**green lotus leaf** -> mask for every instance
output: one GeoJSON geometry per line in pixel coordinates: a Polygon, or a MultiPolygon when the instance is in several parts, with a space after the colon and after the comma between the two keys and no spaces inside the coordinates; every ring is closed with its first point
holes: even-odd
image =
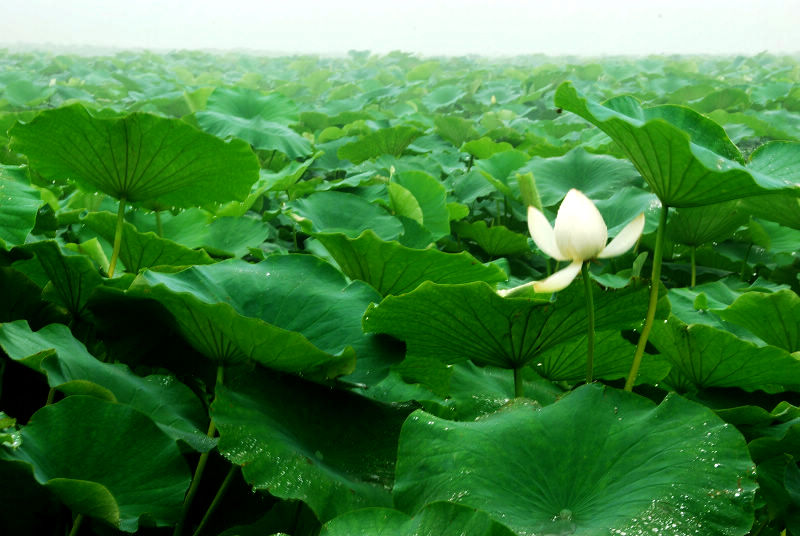
{"type": "Polygon", "coordinates": [[[800,324],[797,320],[800,316],[800,297],[790,289],[786,289],[771,293],[748,292],[738,297],[731,305],[724,309],[715,311],[718,316],[725,320],[745,328],[769,344],[790,352],[800,351],[800,324]]]}
{"type": "Polygon", "coordinates": [[[617,143],[663,203],[675,207],[699,206],[783,190],[797,193],[798,187],[782,175],[767,174],[758,168],[745,168],[742,156],[719,125],[688,108],[670,105],[643,108],[633,97],[619,97],[602,105],[581,96],[569,82],[564,82],[556,92],[555,101],[556,105],[573,112],[596,125],[617,143]]]}
{"type": "Polygon", "coordinates": [[[88,352],[85,346],[73,336],[64,324],[51,324],[34,333],[25,320],[0,324],[0,345],[10,358],[47,375],[49,386],[69,394],[88,394],[130,406],[150,417],[161,430],[171,438],[182,440],[197,450],[206,451],[214,447],[214,441],[206,436],[206,413],[199,400],[185,385],[168,376],[154,375],[142,378],[132,373],[126,365],[103,363],[88,352]]]}
{"type": "Polygon", "coordinates": [[[748,222],[749,214],[743,210],[739,201],[735,200],[722,203],[707,205],[702,207],[682,208],[673,211],[670,215],[667,228],[667,234],[670,239],[679,243],[695,247],[707,243],[724,240],[732,235],[740,227],[748,222]]]}
{"type": "Polygon", "coordinates": [[[15,125],[10,131],[13,149],[25,154],[34,170],[52,180],[73,180],[86,192],[103,192],[113,197],[131,202],[145,202],[184,207],[209,205],[247,197],[252,184],[258,179],[258,160],[248,146],[240,141],[225,142],[202,132],[181,121],[143,113],[133,113],[122,117],[100,118],[93,116],[80,104],[70,106],[44,111],[28,123],[15,125]]]}
{"type": "Polygon", "coordinates": [[[421,131],[409,126],[396,126],[375,131],[368,134],[356,141],[342,145],[337,152],[338,158],[349,161],[356,165],[373,158],[386,154],[399,157],[407,147],[417,138],[422,135],[421,131]]]}
{"type": "Polygon", "coordinates": [[[497,190],[510,197],[519,197],[519,188],[517,184],[512,184],[511,179],[515,172],[527,163],[530,157],[525,153],[515,150],[511,150],[496,153],[485,159],[482,159],[476,162],[475,166],[481,173],[497,190]]]}
{"type": "Polygon", "coordinates": [[[329,191],[322,191],[289,203],[292,211],[308,222],[307,231],[330,233],[339,232],[354,238],[369,229],[373,230],[379,237],[385,240],[392,240],[398,237],[403,231],[403,225],[399,220],[380,207],[369,202],[358,196],[349,193],[329,191]]]}
{"type": "Polygon", "coordinates": [[[371,508],[354,511],[340,516],[330,521],[323,526],[320,536],[349,536],[355,534],[364,534],[388,536],[416,536],[424,534],[442,536],[514,536],[514,532],[489,517],[485,512],[449,502],[435,502],[426,506],[413,518],[399,511],[386,508],[371,508]]]}
{"type": "Polygon", "coordinates": [[[529,245],[527,236],[510,230],[504,226],[500,225],[488,226],[483,220],[472,222],[460,221],[453,224],[453,231],[462,238],[475,241],[485,252],[494,257],[509,255],[530,253],[531,249],[529,245]]]}
{"type": "MultiPolygon", "coordinates": [[[[505,368],[518,368],[535,359],[545,350],[583,335],[587,328],[583,291],[579,285],[573,285],[560,292],[554,302],[546,299],[502,298],[486,283],[480,282],[452,285],[443,285],[427,282],[407,294],[386,297],[380,304],[370,306],[365,313],[363,323],[365,331],[389,334],[406,342],[408,355],[441,359],[446,362],[457,362],[469,359],[480,365],[489,365],[505,368]]],[[[637,327],[645,313],[647,288],[637,281],[623,289],[595,292],[595,327],[597,331],[637,327]]],[[[663,299],[656,316],[663,319],[667,313],[663,299]]]]}
{"type": "Polygon", "coordinates": [[[190,483],[190,474],[174,440],[165,435],[150,419],[132,407],[85,396],[70,396],[57,403],[38,410],[21,432],[22,444],[14,450],[0,449],[2,458],[24,461],[32,466],[36,480],[50,489],[75,513],[99,518],[126,532],[136,532],[141,517],[145,516],[160,526],[175,523],[180,512],[184,495],[190,483]]]}
{"type": "Polygon", "coordinates": [[[412,515],[431,502],[445,500],[484,510],[520,535],[567,534],[586,536],[600,534],[693,534],[700,529],[705,534],[747,535],[753,523],[754,476],[746,445],[740,433],[715,416],[711,410],[671,394],[659,405],[631,393],[591,385],[582,387],[541,410],[521,400],[494,414],[472,422],[447,421],[417,410],[408,418],[401,431],[394,494],[396,507],[412,515]]]}
{"type": "Polygon", "coordinates": [[[283,124],[287,126],[298,121],[299,117],[297,107],[293,101],[279,93],[264,94],[258,91],[244,88],[230,88],[218,87],[209,95],[206,105],[207,110],[248,119],[259,117],[265,120],[283,124]]]}
{"type": "Polygon", "coordinates": [[[156,299],[172,313],[182,334],[191,345],[210,358],[226,362],[239,361],[249,358],[271,368],[317,378],[332,377],[353,372],[354,358],[358,354],[360,381],[383,374],[396,358],[387,356],[374,337],[363,334],[359,319],[369,303],[380,300],[380,296],[366,284],[356,282],[348,285],[343,275],[329,264],[311,255],[274,255],[257,264],[232,259],[212,265],[197,266],[172,274],[144,271],[127,292],[132,296],[156,299]]]}
{"type": "Polygon", "coordinates": [[[442,116],[434,117],[434,122],[436,129],[436,133],[445,140],[448,141],[458,148],[466,141],[477,138],[478,134],[470,120],[457,116],[442,116]]]}
{"type": "MultiPolygon", "coordinates": [[[[586,378],[586,360],[587,338],[583,336],[542,352],[531,364],[538,374],[553,381],[564,381],[573,384],[586,378]]],[[[598,379],[611,380],[626,378],[631,368],[635,347],[621,336],[620,331],[597,331],[595,335],[594,350],[593,376],[598,379]]],[[[642,362],[636,381],[637,384],[654,384],[666,377],[670,369],[670,363],[659,356],[647,356],[642,362]]]]}
{"type": "MultiPolygon", "coordinates": [[[[240,117],[214,111],[202,111],[195,114],[199,126],[205,131],[221,138],[233,137],[235,139],[243,140],[256,149],[271,151],[279,151],[287,155],[291,159],[309,156],[313,153],[311,143],[305,138],[290,128],[274,121],[269,121],[258,116],[251,118],[240,117]]],[[[245,196],[238,196],[239,200],[245,196]]]]}
{"type": "Polygon", "coordinates": [[[508,151],[513,149],[513,147],[510,143],[502,141],[500,142],[496,142],[488,137],[482,137],[478,139],[466,142],[462,145],[461,150],[468,153],[478,159],[487,159],[495,154],[508,151]]]}
{"type": "MultiPolygon", "coordinates": [[[[237,217],[227,216],[213,216],[202,209],[191,208],[174,215],[167,213],[161,215],[162,229],[161,237],[191,249],[202,248],[216,257],[240,257],[246,255],[250,249],[258,247],[270,234],[270,225],[250,215],[237,217]]],[[[156,232],[158,227],[153,214],[132,213],[132,223],[142,232],[156,232]]],[[[195,264],[204,264],[208,262],[199,262],[195,264]]]]}
{"type": "Polygon", "coordinates": [[[630,186],[643,184],[637,172],[630,162],[605,155],[590,154],[580,146],[560,157],[552,158],[534,158],[525,168],[533,172],[542,205],[546,207],[558,204],[571,188],[576,188],[593,200],[607,199],[620,190],[630,186]]]}
{"type": "Polygon", "coordinates": [[[19,167],[0,165],[0,247],[6,248],[24,243],[28,235],[34,228],[38,210],[44,203],[38,190],[30,185],[19,167]]]}
{"type": "Polygon", "coordinates": [[[401,424],[409,411],[378,403],[343,391],[337,391],[260,370],[235,377],[217,390],[217,398],[212,407],[212,414],[220,432],[219,451],[233,463],[241,466],[244,478],[256,489],[266,490],[274,496],[287,499],[299,499],[307,503],[322,522],[348,511],[369,506],[390,506],[398,437],[401,424]]]}
{"type": "Polygon", "coordinates": [[[494,264],[484,265],[466,252],[455,254],[445,253],[433,248],[421,250],[406,247],[397,242],[381,240],[373,231],[367,230],[356,238],[350,238],[341,233],[322,233],[314,235],[325,247],[345,274],[349,277],[367,282],[383,296],[391,294],[401,294],[411,291],[425,281],[447,284],[455,284],[476,281],[485,281],[489,283],[504,281],[506,277],[504,272],[494,264]]]}
{"type": "Polygon", "coordinates": [[[422,98],[423,104],[430,110],[437,110],[441,108],[453,105],[466,95],[466,92],[457,86],[451,85],[437,87],[422,98]]]}
{"type": "MultiPolygon", "coordinates": [[[[765,144],[758,148],[751,157],[749,169],[780,178],[787,184],[800,184],[800,166],[796,165],[800,157],[800,143],[775,141],[765,144]]],[[[777,222],[795,229],[800,229],[800,198],[792,191],[749,197],[742,200],[743,206],[758,217],[777,222]]]]}
{"type": "Polygon", "coordinates": [[[420,171],[403,171],[393,178],[393,182],[389,184],[390,190],[392,186],[398,185],[410,192],[419,207],[421,214],[421,221],[418,222],[430,233],[434,241],[450,233],[449,215],[446,202],[446,191],[443,185],[430,174],[420,171]]]}
{"type": "MultiPolygon", "coordinates": [[[[158,266],[182,266],[214,263],[214,260],[203,250],[193,250],[167,239],[160,237],[153,232],[143,233],[138,232],[132,224],[124,222],[122,229],[122,243],[120,251],[120,259],[129,272],[135,273],[143,269],[158,266]]],[[[109,243],[113,243],[117,217],[109,212],[94,212],[88,214],[81,220],[84,225],[109,243]]]]}
{"type": "Polygon", "coordinates": [[[67,250],[62,250],[56,241],[44,241],[27,244],[19,248],[33,253],[50,281],[44,289],[43,296],[47,299],[63,306],[74,316],[80,316],[83,312],[93,291],[103,283],[103,279],[93,264],[87,257],[77,254],[72,254],[67,250]]]}
{"type": "Polygon", "coordinates": [[[762,390],[769,393],[800,389],[800,361],[784,350],[771,346],[759,347],[728,332],[702,324],[687,325],[672,315],[667,323],[657,323],[654,327],[649,340],[672,365],[672,370],[665,380],[668,385],[683,392],[714,387],[737,387],[747,391],[762,390]]]}

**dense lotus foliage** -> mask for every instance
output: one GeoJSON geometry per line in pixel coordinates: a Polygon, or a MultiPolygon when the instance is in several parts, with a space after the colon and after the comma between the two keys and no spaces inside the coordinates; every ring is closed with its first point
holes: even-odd
{"type": "Polygon", "coordinates": [[[0,534],[278,535],[663,536],[800,535],[800,59],[791,57],[506,58],[422,58],[399,52],[381,56],[355,50],[345,57],[268,57],[240,54],[122,52],[106,56],[0,51],[0,534]],[[563,285],[528,285],[559,273],[570,276],[563,285]],[[573,188],[580,203],[558,210],[573,188]]]}

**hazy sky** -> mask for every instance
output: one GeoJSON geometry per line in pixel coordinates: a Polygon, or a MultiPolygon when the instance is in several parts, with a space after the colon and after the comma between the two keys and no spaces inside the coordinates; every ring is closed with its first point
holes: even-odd
{"type": "Polygon", "coordinates": [[[105,47],[167,49],[185,48],[246,49],[277,52],[343,53],[351,49],[367,49],[377,52],[400,50],[425,54],[462,54],[505,55],[531,53],[592,55],[670,53],[754,54],[764,50],[775,53],[800,53],[800,0],[527,0],[405,0],[383,1],[333,0],[327,1],[289,0],[0,0],[0,45],[91,45],[105,47]]]}

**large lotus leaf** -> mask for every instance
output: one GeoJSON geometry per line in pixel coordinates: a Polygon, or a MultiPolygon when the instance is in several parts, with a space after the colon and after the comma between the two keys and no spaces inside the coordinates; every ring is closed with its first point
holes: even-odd
{"type": "Polygon", "coordinates": [[[340,516],[326,523],[322,528],[319,536],[350,536],[356,534],[391,536],[419,536],[423,535],[450,536],[514,536],[514,532],[489,517],[485,512],[449,502],[436,502],[426,506],[413,518],[399,511],[386,508],[373,508],[354,511],[340,516]]]}
{"type": "Polygon", "coordinates": [[[422,171],[415,171],[411,170],[399,173],[390,185],[395,184],[399,185],[411,193],[418,204],[421,211],[422,221],[418,222],[432,235],[434,241],[450,233],[449,216],[446,201],[447,194],[443,185],[431,175],[422,171]]]}
{"type": "Polygon", "coordinates": [[[240,141],[225,142],[202,132],[181,121],[143,113],[133,113],[123,117],[101,118],[94,117],[78,103],[67,107],[44,111],[28,123],[18,125],[11,129],[12,147],[27,156],[32,168],[43,176],[55,180],[71,179],[88,192],[100,192],[132,202],[156,202],[161,205],[187,207],[213,204],[246,197],[252,184],[257,180],[259,166],[257,158],[248,146],[240,141]]]}
{"type": "Polygon", "coordinates": [[[399,429],[409,411],[377,403],[344,391],[335,391],[295,379],[279,376],[267,371],[256,371],[235,377],[219,389],[211,411],[220,433],[219,451],[234,464],[241,465],[244,478],[256,489],[263,489],[280,498],[299,499],[307,503],[322,522],[351,510],[369,506],[390,506],[399,429]]]}
{"type": "Polygon", "coordinates": [[[489,158],[478,160],[475,165],[476,169],[496,188],[505,195],[512,197],[519,197],[519,188],[516,183],[512,184],[511,178],[514,172],[518,170],[528,162],[530,158],[527,154],[516,150],[510,150],[493,154],[489,158]]]}
{"type": "MultiPolygon", "coordinates": [[[[6,322],[19,319],[27,319],[40,325],[64,319],[63,314],[52,304],[41,300],[41,287],[20,269],[16,269],[16,262],[14,267],[0,267],[0,313],[0,322],[6,322]]],[[[34,263],[37,261],[25,261],[34,263]]]]}
{"type": "Polygon", "coordinates": [[[30,185],[20,172],[20,168],[0,165],[0,248],[22,244],[35,225],[38,210],[44,203],[38,190],[30,185]]]}
{"type": "Polygon", "coordinates": [[[550,158],[535,158],[524,168],[533,171],[536,182],[536,186],[543,206],[553,206],[560,202],[571,188],[576,188],[593,200],[606,199],[625,187],[642,183],[638,173],[630,162],[605,155],[599,155],[588,153],[580,146],[560,157],[550,158]]]}
{"type": "Polygon", "coordinates": [[[243,88],[230,88],[218,87],[211,93],[206,103],[207,110],[229,115],[248,119],[258,117],[266,120],[288,125],[299,120],[297,107],[293,101],[279,93],[264,94],[255,90],[243,88]]]}
{"type": "Polygon", "coordinates": [[[742,207],[738,200],[698,207],[682,208],[671,212],[667,228],[668,237],[672,240],[679,243],[692,246],[697,246],[711,242],[724,240],[732,235],[741,226],[747,223],[749,215],[742,207]]]}
{"type": "Polygon", "coordinates": [[[32,466],[36,480],[50,489],[75,513],[100,518],[126,532],[137,531],[140,517],[145,516],[159,525],[173,524],[179,515],[184,496],[190,482],[190,474],[174,440],[163,433],[150,419],[134,408],[85,396],[70,396],[55,404],[46,406],[35,413],[21,432],[22,444],[14,450],[1,449],[0,456],[27,462],[32,466]]]}
{"type": "Polygon", "coordinates": [[[261,117],[245,118],[214,111],[204,111],[195,113],[199,125],[203,130],[221,138],[234,137],[245,141],[257,149],[272,151],[279,151],[285,154],[291,159],[308,156],[313,153],[311,143],[305,138],[290,128],[279,123],[265,120],[261,117]]]}
{"type": "Polygon", "coordinates": [[[463,144],[461,150],[468,153],[478,159],[487,159],[495,154],[512,150],[513,146],[507,142],[496,142],[488,137],[483,137],[476,140],[469,141],[463,144]]]}
{"type": "Polygon", "coordinates": [[[430,110],[434,110],[455,104],[457,102],[467,94],[458,86],[450,85],[438,87],[423,97],[422,100],[423,104],[430,110]]]}
{"type": "MultiPolygon", "coordinates": [[[[243,217],[221,216],[215,217],[206,211],[198,208],[191,208],[174,215],[167,212],[161,214],[161,237],[192,249],[201,247],[211,254],[221,257],[242,256],[249,252],[249,248],[258,247],[267,237],[270,231],[270,226],[258,218],[247,216],[243,217]]],[[[156,232],[158,228],[155,216],[149,213],[136,212],[131,215],[131,221],[140,232],[156,232]]],[[[196,263],[203,264],[208,262],[196,263]]]]}
{"type": "Polygon", "coordinates": [[[367,160],[386,154],[399,157],[407,147],[417,138],[422,135],[421,131],[409,126],[396,126],[375,131],[364,136],[358,140],[341,146],[337,151],[337,155],[340,159],[347,160],[357,165],[367,160]]]}
{"type": "MultiPolygon", "coordinates": [[[[748,167],[752,170],[774,177],[780,178],[788,185],[800,185],[800,143],[775,141],[760,146],[753,154],[748,167]]],[[[743,200],[744,206],[760,217],[792,227],[800,230],[800,200],[795,192],[790,191],[782,194],[775,194],[753,197],[743,200]]]]}
{"type": "Polygon", "coordinates": [[[746,445],[739,432],[714,415],[711,410],[671,394],[659,405],[631,393],[591,385],[579,388],[554,404],[540,409],[520,401],[494,414],[473,422],[447,421],[417,410],[408,418],[401,431],[394,494],[396,507],[413,515],[432,501],[446,500],[484,510],[520,535],[668,534],[674,536],[701,534],[747,535],[753,523],[754,476],[746,445]]]}
{"type": "MultiPolygon", "coordinates": [[[[382,381],[362,393],[373,399],[388,403],[407,403],[411,401],[418,403],[427,411],[443,418],[471,421],[492,413],[507,405],[514,396],[515,388],[513,375],[508,370],[489,366],[478,366],[469,361],[448,366],[437,359],[408,358],[382,381]],[[442,385],[431,385],[439,381],[442,385]]],[[[565,393],[563,389],[535,373],[531,367],[521,369],[524,396],[542,405],[552,404],[565,393]]],[[[585,362],[583,371],[585,379],[585,362]]]]}
{"type": "MultiPolygon", "coordinates": [[[[565,381],[573,384],[585,379],[587,364],[586,359],[587,343],[586,336],[581,337],[542,352],[531,365],[538,374],[553,381],[565,381]]],[[[594,347],[593,376],[598,379],[614,380],[628,377],[633,359],[634,346],[622,337],[619,331],[597,331],[595,335],[594,347]]],[[[648,356],[642,362],[636,381],[637,384],[654,384],[666,377],[670,369],[670,363],[659,356],[648,356]]]]}
{"type": "Polygon", "coordinates": [[[56,241],[42,241],[28,244],[20,248],[35,254],[38,261],[50,281],[44,290],[43,297],[63,306],[74,315],[79,316],[83,311],[93,291],[102,284],[103,280],[98,271],[89,259],[82,255],[70,254],[60,248],[56,241]]]}
{"type": "Polygon", "coordinates": [[[753,196],[740,200],[742,207],[756,217],[776,222],[794,229],[800,230],[800,198],[788,193],[780,193],[778,194],[772,194],[753,196]]]}
{"type": "Polygon", "coordinates": [[[347,284],[343,275],[321,259],[307,255],[274,255],[255,265],[234,259],[207,266],[197,266],[172,274],[144,271],[127,292],[134,296],[156,299],[170,311],[187,341],[207,356],[221,361],[234,361],[250,358],[274,369],[317,377],[331,377],[352,372],[355,352],[364,360],[365,373],[380,374],[382,356],[373,337],[366,336],[360,331],[359,318],[369,303],[381,297],[364,283],[347,284]]]}
{"type": "Polygon", "coordinates": [[[800,361],[784,350],[771,346],[759,347],[728,332],[702,324],[687,325],[672,315],[667,323],[657,323],[652,330],[650,341],[672,365],[672,370],[664,381],[674,388],[685,392],[713,387],[737,387],[747,391],[761,390],[770,393],[800,389],[800,361]]]}
{"type": "Polygon", "coordinates": [[[778,347],[790,352],[800,352],[800,298],[793,290],[785,289],[773,293],[749,292],[741,295],[727,308],[714,312],[721,318],[745,328],[767,343],[778,347]]]}
{"type": "MultiPolygon", "coordinates": [[[[364,314],[364,331],[385,333],[406,341],[409,355],[438,358],[449,363],[470,359],[478,364],[517,369],[534,359],[544,350],[585,334],[587,323],[583,290],[580,285],[573,285],[560,292],[554,302],[546,299],[502,298],[487,283],[479,282],[456,285],[443,285],[426,282],[410,293],[399,296],[388,296],[379,305],[371,305],[364,314]]],[[[645,314],[647,287],[635,281],[624,289],[595,292],[595,327],[597,331],[637,327],[645,314]]],[[[662,300],[657,315],[660,319],[666,316],[666,303],[662,300]]]]}
{"type": "Polygon", "coordinates": [[[472,222],[460,221],[453,224],[453,230],[462,238],[475,241],[485,252],[494,257],[509,255],[530,253],[531,249],[529,245],[527,236],[510,230],[504,226],[500,225],[488,226],[483,220],[472,222]]]}
{"type": "Polygon", "coordinates": [[[581,96],[568,81],[558,87],[555,98],[556,105],[573,112],[596,125],[615,140],[663,203],[676,207],[699,206],[782,190],[796,191],[798,186],[780,175],[767,174],[757,168],[749,169],[744,167],[741,155],[720,126],[688,108],[670,105],[642,108],[639,102],[631,97],[616,98],[602,106],[581,96]]]}
{"type": "Polygon", "coordinates": [[[457,116],[435,116],[434,121],[436,132],[440,137],[448,141],[458,148],[466,141],[477,138],[478,134],[470,120],[457,116]]]}
{"type": "Polygon", "coordinates": [[[330,233],[340,232],[350,237],[355,238],[368,229],[373,230],[377,236],[385,240],[392,240],[398,237],[403,231],[403,226],[400,220],[390,214],[379,206],[372,204],[360,197],[350,193],[327,191],[315,193],[307,197],[291,202],[290,206],[295,213],[305,220],[310,220],[307,226],[307,231],[330,233]]]}
{"type": "Polygon", "coordinates": [[[358,238],[350,238],[340,233],[320,233],[315,236],[325,247],[345,274],[349,277],[367,282],[383,296],[391,294],[401,294],[411,291],[424,281],[431,281],[444,284],[455,284],[476,281],[497,282],[506,280],[506,274],[495,264],[484,265],[466,252],[451,254],[432,248],[421,250],[406,247],[395,241],[382,241],[372,230],[366,230],[358,238]]]}
{"type": "Polygon", "coordinates": [[[188,387],[168,376],[154,375],[142,378],[132,373],[126,365],[103,363],[89,353],[84,345],[74,337],[64,324],[51,324],[34,333],[25,320],[0,324],[0,345],[10,358],[46,374],[49,386],[69,394],[87,394],[129,405],[150,417],[161,430],[173,439],[181,439],[197,450],[206,451],[214,446],[214,442],[208,438],[205,432],[205,412],[199,400],[188,387]]]}

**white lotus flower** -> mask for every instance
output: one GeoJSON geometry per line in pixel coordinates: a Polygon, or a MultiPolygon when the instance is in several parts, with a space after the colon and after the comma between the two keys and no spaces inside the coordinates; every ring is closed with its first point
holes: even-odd
{"type": "Polygon", "coordinates": [[[541,211],[531,206],[528,209],[528,226],[532,237],[537,246],[549,256],[559,261],[573,261],[568,266],[556,272],[544,280],[531,283],[534,290],[541,293],[556,292],[565,288],[572,282],[581,269],[583,262],[596,258],[608,258],[618,256],[626,252],[636,243],[643,231],[645,220],[643,212],[623,228],[621,232],[607,245],[608,231],[602,216],[592,201],[577,189],[570,189],[558,210],[554,229],[541,211]]]}

